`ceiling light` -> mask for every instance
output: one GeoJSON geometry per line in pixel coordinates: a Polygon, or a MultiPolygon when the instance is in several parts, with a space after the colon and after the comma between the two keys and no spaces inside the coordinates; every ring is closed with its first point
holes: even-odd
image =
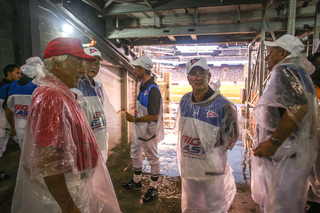
{"type": "Polygon", "coordinates": [[[71,34],[73,31],[73,27],[72,26],[68,24],[64,24],[62,27],[62,31],[68,34],[71,34]]]}
{"type": "Polygon", "coordinates": [[[208,53],[212,52],[220,47],[218,45],[214,45],[212,46],[176,46],[177,49],[182,53],[196,53],[194,52],[203,53],[208,53]]]}

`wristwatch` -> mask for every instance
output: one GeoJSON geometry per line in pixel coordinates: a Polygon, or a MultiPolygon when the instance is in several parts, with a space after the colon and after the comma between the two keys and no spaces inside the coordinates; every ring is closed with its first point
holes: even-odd
{"type": "Polygon", "coordinates": [[[270,138],[274,145],[278,145],[278,146],[282,145],[282,142],[278,139],[271,137],[270,138]]]}

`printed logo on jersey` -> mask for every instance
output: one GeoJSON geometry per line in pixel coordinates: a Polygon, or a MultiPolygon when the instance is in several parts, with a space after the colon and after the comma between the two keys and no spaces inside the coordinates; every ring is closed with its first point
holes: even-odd
{"type": "Polygon", "coordinates": [[[97,52],[97,50],[95,49],[90,49],[90,54],[91,54],[95,52],[97,52]]]}
{"type": "Polygon", "coordinates": [[[214,112],[210,110],[207,112],[207,117],[218,117],[218,115],[214,112]]]}
{"type": "Polygon", "coordinates": [[[15,117],[27,117],[28,115],[28,113],[29,105],[20,105],[16,104],[14,108],[14,113],[15,117]]]}
{"type": "Polygon", "coordinates": [[[134,116],[135,117],[137,117],[138,113],[137,109],[136,111],[135,109],[134,116]]]}
{"type": "Polygon", "coordinates": [[[91,129],[95,129],[103,127],[106,127],[106,119],[104,115],[104,113],[100,112],[95,112],[94,117],[93,115],[93,120],[92,120],[90,125],[91,129]]]}
{"type": "Polygon", "coordinates": [[[148,94],[147,90],[145,90],[144,95],[147,95],[148,94]]]}
{"type": "Polygon", "coordinates": [[[192,65],[201,59],[193,59],[191,60],[190,61],[191,65],[192,65]]]}
{"type": "Polygon", "coordinates": [[[201,142],[199,138],[194,138],[189,136],[183,135],[181,139],[182,144],[182,153],[183,153],[185,157],[195,158],[197,159],[204,160],[205,158],[205,152],[201,144],[201,142]]]}

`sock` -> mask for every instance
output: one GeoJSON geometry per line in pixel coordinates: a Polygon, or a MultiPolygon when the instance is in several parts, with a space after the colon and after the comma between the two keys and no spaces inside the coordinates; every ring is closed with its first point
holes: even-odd
{"type": "Polygon", "coordinates": [[[133,181],[136,183],[140,182],[141,180],[142,174],[139,175],[135,174],[134,173],[133,181]]]}
{"type": "Polygon", "coordinates": [[[153,188],[157,189],[157,185],[158,181],[151,181],[150,186],[155,187],[153,188]]]}

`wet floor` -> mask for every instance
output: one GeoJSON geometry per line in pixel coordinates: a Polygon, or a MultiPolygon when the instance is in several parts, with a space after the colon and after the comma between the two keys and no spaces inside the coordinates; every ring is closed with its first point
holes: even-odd
{"type": "MultiPolygon", "coordinates": [[[[125,213],[177,213],[181,212],[181,181],[179,175],[176,154],[176,147],[177,139],[173,127],[175,114],[177,110],[177,105],[166,106],[164,119],[166,126],[166,133],[165,140],[158,144],[161,170],[158,186],[159,191],[159,195],[157,199],[149,203],[143,203],[142,197],[147,190],[150,182],[150,168],[145,159],[144,161],[142,181],[143,185],[142,191],[129,190],[122,188],[121,183],[132,178],[133,172],[132,161],[130,157],[130,134],[132,126],[126,122],[124,112],[113,115],[111,120],[110,116],[108,120],[109,142],[109,155],[107,164],[114,186],[117,195],[121,210],[125,213]]],[[[250,153],[245,143],[239,140],[231,151],[228,152],[229,156],[229,162],[232,168],[237,186],[237,193],[234,201],[228,212],[237,213],[260,212],[259,206],[254,203],[251,197],[250,186],[250,153]]],[[[6,151],[0,161],[0,170],[4,168],[13,175],[11,178],[6,180],[0,181],[0,213],[10,213],[11,202],[18,165],[20,152],[18,145],[11,141],[8,146],[6,151]]]]}
{"type": "MultiPolygon", "coordinates": [[[[122,129],[127,129],[129,133],[121,138],[121,142],[117,144],[110,151],[113,153],[109,156],[107,164],[119,202],[121,209],[124,213],[133,213],[137,212],[146,213],[160,213],[181,212],[181,181],[178,168],[176,152],[177,135],[174,130],[175,116],[177,109],[177,104],[166,106],[164,112],[165,134],[165,139],[158,144],[158,150],[160,162],[160,175],[158,188],[159,190],[159,195],[157,199],[149,203],[143,203],[142,198],[148,187],[150,182],[150,167],[145,158],[143,164],[143,173],[142,180],[143,186],[142,191],[129,190],[122,188],[121,183],[123,181],[131,179],[134,171],[132,166],[132,162],[130,156],[130,131],[132,127],[125,122],[124,113],[122,113],[122,129]]],[[[250,152],[248,146],[243,142],[239,140],[231,151],[228,151],[228,160],[232,168],[237,187],[237,193],[234,201],[228,212],[235,213],[239,213],[260,212],[258,205],[254,203],[251,197],[250,184],[250,152]]]]}

